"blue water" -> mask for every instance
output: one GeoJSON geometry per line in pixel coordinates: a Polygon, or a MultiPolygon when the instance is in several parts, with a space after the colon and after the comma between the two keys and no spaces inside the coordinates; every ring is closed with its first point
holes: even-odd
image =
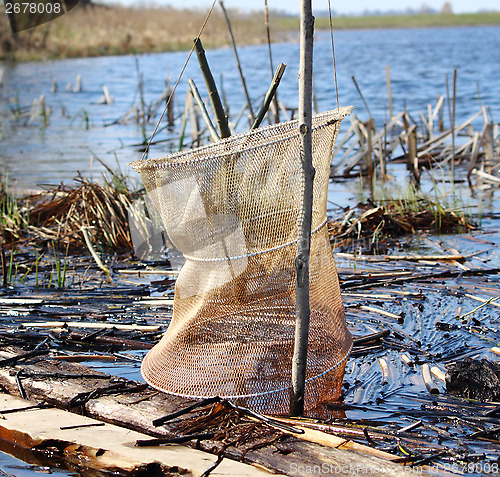
{"type": "MultiPolygon", "coordinates": [[[[3,70],[2,100],[0,104],[0,167],[11,183],[16,180],[19,188],[32,188],[41,183],[70,182],[79,171],[86,176],[98,177],[103,168],[95,157],[114,167],[118,165],[135,177],[126,164],[141,157],[140,149],[135,145],[150,137],[159,116],[146,125],[145,131],[133,120],[117,125],[109,125],[126,113],[134,105],[141,105],[137,94],[138,74],[136,60],[144,80],[144,101],[149,104],[159,98],[169,77],[174,85],[187,57],[187,52],[148,55],[75,59],[0,66],[3,70]],[[14,120],[10,112],[18,105],[28,111],[34,99],[44,95],[49,114],[49,124],[45,126],[40,115],[29,125],[27,116],[14,120]],[[106,85],[115,102],[109,105],[98,104],[106,85]],[[66,91],[67,84],[74,87],[78,73],[82,79],[82,92],[75,93],[66,91]],[[57,83],[57,92],[50,93],[53,77],[57,83]]],[[[358,116],[364,119],[369,117],[351,78],[355,77],[371,112],[380,127],[388,115],[386,65],[390,66],[392,82],[393,109],[396,114],[406,108],[418,118],[418,111],[426,112],[428,104],[435,105],[437,95],[446,95],[446,78],[451,92],[454,68],[458,74],[456,102],[456,122],[467,119],[483,105],[489,106],[494,119],[500,118],[500,83],[497,78],[500,67],[500,27],[480,27],[476,28],[445,28],[397,30],[342,31],[335,34],[335,46],[340,105],[353,105],[358,116]]],[[[231,120],[235,121],[246,102],[231,48],[223,48],[206,53],[215,77],[226,98],[231,120]]],[[[239,53],[254,109],[257,110],[272,78],[266,45],[239,47],[239,53]]],[[[329,32],[318,32],[315,46],[315,86],[319,111],[328,110],[336,106],[331,44],[329,32]]],[[[299,44],[292,42],[272,45],[274,67],[283,61],[288,66],[278,91],[280,101],[287,107],[296,109],[298,102],[298,76],[299,44]]],[[[175,115],[182,116],[188,78],[194,78],[203,96],[206,92],[196,59],[192,57],[175,95],[175,115]]],[[[151,148],[150,157],[162,155],[177,149],[179,144],[177,139],[169,143],[164,142],[151,148]]],[[[155,140],[179,137],[180,121],[177,117],[174,130],[163,129],[155,136],[155,140]]],[[[248,121],[243,116],[235,129],[242,132],[248,128],[248,121]]],[[[445,105],[445,122],[449,112],[445,105]]]]}

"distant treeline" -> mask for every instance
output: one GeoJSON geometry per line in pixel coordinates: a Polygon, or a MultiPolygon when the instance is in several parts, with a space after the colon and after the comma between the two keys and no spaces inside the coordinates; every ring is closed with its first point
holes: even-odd
{"type": "MultiPolygon", "coordinates": [[[[40,59],[111,55],[183,50],[191,48],[193,39],[198,33],[207,12],[193,9],[174,9],[170,7],[138,8],[118,6],[105,6],[88,3],[80,5],[61,17],[35,28],[12,34],[6,14],[0,14],[0,60],[22,61],[40,59]]],[[[500,25],[500,12],[495,13],[459,14],[436,14],[393,16],[334,16],[333,21],[334,29],[429,27],[438,26],[487,25],[500,25]]],[[[263,12],[244,12],[237,10],[228,11],[236,41],[239,45],[263,43],[267,38],[263,12]]],[[[204,47],[212,48],[230,44],[230,39],[226,23],[221,9],[215,8],[203,34],[204,47]]],[[[299,26],[298,18],[270,12],[271,41],[279,42],[296,36],[299,26]]],[[[329,28],[329,18],[319,17],[316,21],[316,29],[329,28]]]]}

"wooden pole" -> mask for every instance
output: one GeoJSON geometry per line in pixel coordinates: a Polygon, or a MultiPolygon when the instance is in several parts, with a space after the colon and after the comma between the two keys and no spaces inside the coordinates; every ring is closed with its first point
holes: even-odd
{"type": "Polygon", "coordinates": [[[195,42],[195,48],[198,59],[206,85],[212,105],[215,114],[220,135],[220,138],[225,138],[231,135],[222,103],[216,87],[215,81],[210,70],[200,38],[198,38],[194,40],[195,42]]]}
{"type": "Polygon", "coordinates": [[[259,127],[267,112],[271,103],[276,96],[276,92],[279,85],[282,77],[284,73],[286,66],[283,62],[278,67],[274,76],[271,84],[265,97],[262,105],[255,120],[250,129],[255,129],[259,127]]]}
{"type": "Polygon", "coordinates": [[[294,353],[292,361],[292,392],[290,404],[290,412],[291,416],[303,415],[306,371],[310,311],[309,294],[309,265],[312,213],[314,176],[315,172],[312,163],[312,84],[314,19],[312,12],[311,0],[301,0],[300,31],[299,100],[299,128],[302,144],[301,158],[302,166],[303,194],[302,210],[298,219],[299,233],[295,263],[296,275],[296,319],[294,353]]]}
{"type": "Polygon", "coordinates": [[[249,112],[250,116],[250,125],[254,122],[255,118],[252,106],[245,79],[241,66],[237,50],[236,45],[228,15],[222,0],[219,0],[219,3],[223,11],[226,21],[231,40],[232,46],[236,61],[237,66],[242,84],[247,102],[249,112]]]}

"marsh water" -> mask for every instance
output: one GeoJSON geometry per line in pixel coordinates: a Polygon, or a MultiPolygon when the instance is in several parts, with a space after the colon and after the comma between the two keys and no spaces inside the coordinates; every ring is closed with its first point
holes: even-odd
{"type": "MultiPolygon", "coordinates": [[[[127,164],[141,157],[144,139],[149,139],[159,115],[144,125],[133,119],[134,111],[159,99],[169,78],[173,86],[187,57],[187,52],[80,59],[0,66],[3,71],[0,110],[0,171],[18,191],[37,189],[45,184],[70,183],[79,172],[86,177],[99,179],[104,168],[101,162],[135,176],[127,164]],[[107,87],[113,99],[112,104],[102,104],[103,86],[107,87]],[[31,106],[42,94],[46,109],[31,106]],[[81,91],[76,91],[78,74],[81,78],[81,91]],[[142,99],[138,83],[143,76],[142,99]]],[[[436,105],[437,95],[453,94],[453,71],[457,69],[456,120],[460,124],[485,105],[497,123],[500,116],[500,27],[360,31],[345,31],[334,34],[340,105],[354,105],[356,114],[364,120],[373,115],[379,128],[389,117],[386,66],[390,67],[394,112],[406,110],[418,117],[418,111],[427,112],[427,104],[436,105]],[[369,115],[351,77],[356,79],[369,109],[369,115]]],[[[357,299],[345,293],[348,321],[358,335],[368,334],[386,325],[404,335],[425,343],[435,357],[447,347],[446,334],[436,329],[435,322],[448,320],[462,304],[463,295],[448,292],[460,286],[460,277],[450,285],[427,284],[421,287],[428,298],[418,308],[409,300],[398,301],[390,310],[408,317],[401,326],[361,317],[353,307],[357,299]]],[[[399,360],[397,351],[392,350],[387,354],[393,376],[390,385],[381,391],[377,359],[371,357],[364,362],[353,360],[348,364],[346,380],[352,385],[346,393],[346,403],[360,405],[347,413],[350,418],[383,418],[402,406],[403,394],[398,386],[413,386],[413,395],[426,389],[399,360]],[[361,408],[381,397],[386,410],[368,412],[361,408]],[[364,381],[363,386],[355,386],[358,380],[364,381]]],[[[477,251],[478,241],[494,250],[487,255],[488,267],[499,267],[498,190],[475,191],[475,196],[464,186],[464,199],[478,201],[486,218],[482,218],[483,233],[472,238],[466,234],[438,238],[465,254],[477,251]]],[[[248,121],[242,111],[245,101],[232,50],[226,48],[207,52],[208,60],[229,108],[230,118],[238,132],[248,130],[248,121]]],[[[190,62],[176,92],[173,128],[162,122],[149,155],[154,157],[178,150],[187,78],[194,78],[203,95],[203,80],[194,57],[190,62]]],[[[318,111],[333,109],[336,105],[330,38],[328,32],[318,32],[315,50],[315,87],[318,111]]],[[[255,110],[261,102],[270,82],[271,73],[266,45],[239,47],[240,59],[255,110]]],[[[279,99],[289,109],[297,108],[298,42],[273,44],[273,65],[285,62],[287,69],[278,91],[279,99]]],[[[356,179],[332,184],[330,188],[332,207],[354,205],[366,192],[356,179]]],[[[68,475],[68,471],[15,461],[7,454],[0,454],[0,466],[11,474],[24,475],[50,471],[68,475]]],[[[481,357],[488,357],[489,345],[480,333],[459,335],[455,348],[471,348],[481,357]]],[[[134,379],[141,379],[137,364],[106,365],[90,363],[104,371],[134,379]]],[[[498,312],[483,309],[481,322],[493,329],[492,336],[498,341],[498,312]]],[[[407,240],[406,249],[422,251],[429,247],[427,238],[416,236],[407,240]]],[[[390,165],[392,175],[400,182],[406,182],[408,174],[402,165],[390,165]]],[[[489,292],[498,294],[498,280],[492,279],[489,292]]],[[[350,260],[339,260],[340,267],[357,267],[350,260]]],[[[403,403],[409,408],[421,406],[408,400],[403,403]]],[[[415,289],[409,286],[403,291],[414,293],[415,289]]],[[[469,304],[463,310],[468,311],[474,307],[469,304]]]]}
{"type": "MultiPolygon", "coordinates": [[[[140,143],[151,136],[159,114],[143,127],[132,119],[115,123],[134,107],[152,103],[159,99],[168,79],[173,87],[187,58],[188,52],[76,59],[0,66],[3,71],[0,110],[0,169],[18,189],[35,188],[38,184],[68,182],[79,172],[88,177],[98,177],[103,168],[97,157],[113,168],[120,164],[123,171],[135,175],[126,165],[142,155],[140,143]],[[113,100],[112,104],[98,104],[103,95],[103,86],[107,87],[113,100]],[[32,107],[33,101],[43,95],[46,102],[43,112],[32,107]],[[75,92],[78,74],[81,78],[81,91],[75,92]],[[143,78],[142,98],[138,88],[139,76],[143,78]]],[[[442,95],[453,94],[453,70],[457,69],[456,121],[465,120],[486,104],[497,121],[500,114],[500,83],[497,78],[500,65],[500,27],[355,31],[340,31],[334,36],[340,105],[353,105],[358,116],[365,120],[369,116],[352,80],[354,75],[371,113],[380,128],[388,116],[386,65],[391,69],[393,111],[427,112],[427,104],[435,105],[437,96],[442,95]]],[[[230,47],[207,52],[209,63],[229,110],[229,116],[238,131],[248,130],[248,120],[244,116],[239,119],[245,100],[233,53],[230,47]]],[[[193,78],[204,97],[206,96],[202,77],[194,54],[175,93],[174,113],[176,117],[173,129],[161,126],[154,139],[160,143],[150,148],[150,158],[179,149],[180,117],[183,113],[188,78],[193,78]]],[[[271,79],[271,73],[267,45],[239,47],[239,54],[254,110],[258,110],[271,79]]],[[[328,32],[319,32],[316,39],[314,80],[318,111],[336,108],[331,40],[328,32]]],[[[272,45],[274,68],[281,62],[288,65],[278,91],[279,99],[287,108],[296,108],[298,103],[298,79],[299,44],[295,42],[272,45]]]]}

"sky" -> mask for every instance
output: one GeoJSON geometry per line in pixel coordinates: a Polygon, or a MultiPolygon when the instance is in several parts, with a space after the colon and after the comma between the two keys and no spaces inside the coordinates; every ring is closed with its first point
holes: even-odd
{"type": "MultiPolygon", "coordinates": [[[[446,0],[379,0],[375,2],[371,0],[330,0],[333,11],[341,14],[360,13],[366,10],[376,10],[385,11],[392,10],[403,11],[409,8],[417,11],[423,5],[439,11],[446,0]]],[[[500,10],[500,0],[449,0],[455,13],[475,12],[482,10],[500,10]]],[[[213,0],[114,0],[113,3],[132,4],[144,4],[169,5],[180,8],[184,7],[189,8],[193,7],[209,9],[213,0]]],[[[226,8],[238,8],[242,10],[263,9],[264,0],[223,0],[226,8]]],[[[300,0],[268,0],[269,8],[283,11],[294,14],[299,12],[300,0]]],[[[328,0],[312,0],[313,10],[328,10],[328,0]]]]}

